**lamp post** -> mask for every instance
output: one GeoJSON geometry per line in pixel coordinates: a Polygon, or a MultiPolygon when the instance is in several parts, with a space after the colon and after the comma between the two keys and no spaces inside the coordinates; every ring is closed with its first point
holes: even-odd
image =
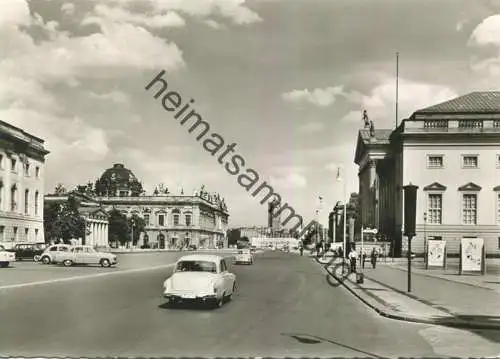
{"type": "Polygon", "coordinates": [[[425,212],[423,213],[424,225],[424,260],[426,268],[427,266],[427,260],[428,262],[427,253],[428,253],[427,248],[426,228],[427,218],[427,212],[425,212]]]}
{"type": "Polygon", "coordinates": [[[411,262],[412,258],[411,243],[412,238],[415,236],[416,214],[417,194],[418,186],[412,185],[411,181],[410,184],[403,187],[404,195],[404,235],[406,235],[408,239],[408,277],[407,279],[408,283],[407,291],[411,293],[411,262]]]}

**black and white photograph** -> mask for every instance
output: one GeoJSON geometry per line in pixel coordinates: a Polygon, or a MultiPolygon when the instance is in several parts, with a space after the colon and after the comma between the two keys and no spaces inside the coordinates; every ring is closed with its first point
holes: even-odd
{"type": "Polygon", "coordinates": [[[437,358],[500,357],[500,0],[0,0],[0,357],[73,358],[437,358]]]}

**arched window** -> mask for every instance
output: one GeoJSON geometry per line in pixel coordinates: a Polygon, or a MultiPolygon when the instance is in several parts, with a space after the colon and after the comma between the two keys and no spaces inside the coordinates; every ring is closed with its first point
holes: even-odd
{"type": "Polygon", "coordinates": [[[38,215],[39,205],[39,193],[37,190],[35,193],[34,203],[35,209],[34,207],[34,212],[35,216],[38,215]]]}
{"type": "Polygon", "coordinates": [[[12,212],[15,212],[17,209],[17,186],[14,184],[11,188],[10,192],[11,196],[11,204],[10,208],[12,212]]]}
{"type": "Polygon", "coordinates": [[[174,226],[178,226],[179,225],[180,217],[180,211],[178,209],[174,209],[172,212],[172,221],[174,226]]]}
{"type": "Polygon", "coordinates": [[[185,219],[185,225],[187,226],[191,226],[192,224],[192,212],[190,211],[188,211],[184,213],[185,219]]]}

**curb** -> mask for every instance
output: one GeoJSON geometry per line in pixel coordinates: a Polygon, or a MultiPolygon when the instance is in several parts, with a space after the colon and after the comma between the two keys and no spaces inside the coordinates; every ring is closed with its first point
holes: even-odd
{"type": "MultiPolygon", "coordinates": [[[[384,309],[370,302],[341,280],[333,273],[327,272],[331,276],[362,302],[381,316],[391,319],[416,323],[436,325],[467,329],[487,329],[500,330],[500,323],[496,324],[482,323],[475,323],[471,321],[449,318],[451,319],[430,319],[422,317],[401,314],[397,314],[389,310],[384,309]]],[[[351,280],[347,279],[345,280],[349,281],[351,280]]]]}

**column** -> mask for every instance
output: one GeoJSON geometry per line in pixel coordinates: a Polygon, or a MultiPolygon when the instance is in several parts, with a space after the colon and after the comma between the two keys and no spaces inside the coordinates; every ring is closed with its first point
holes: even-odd
{"type": "Polygon", "coordinates": [[[95,222],[93,220],[92,225],[92,239],[90,245],[93,246],[94,246],[96,242],[97,232],[97,227],[95,222]]]}
{"type": "Polygon", "coordinates": [[[106,222],[104,225],[104,246],[108,246],[108,225],[106,222]]]}
{"type": "Polygon", "coordinates": [[[99,248],[102,244],[102,224],[100,222],[97,224],[98,228],[98,238],[96,242],[96,246],[99,246],[99,248]]]}

